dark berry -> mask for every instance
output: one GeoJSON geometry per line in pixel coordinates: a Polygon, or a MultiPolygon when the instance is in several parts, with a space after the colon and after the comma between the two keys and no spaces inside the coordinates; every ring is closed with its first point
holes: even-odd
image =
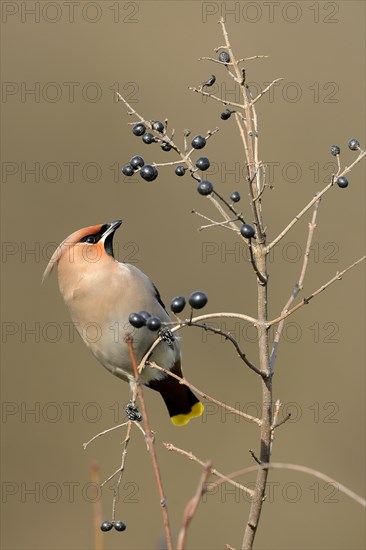
{"type": "Polygon", "coordinates": [[[224,63],[228,63],[230,62],[230,58],[229,54],[225,51],[221,51],[218,58],[219,60],[220,61],[224,63]]]}
{"type": "Polygon", "coordinates": [[[146,129],[145,125],[141,123],[140,123],[133,125],[132,131],[135,136],[141,136],[145,133],[146,129]]]}
{"type": "Polygon", "coordinates": [[[350,140],[349,139],[348,145],[349,149],[354,150],[354,151],[359,149],[360,148],[360,144],[358,140],[354,138],[350,140]]]}
{"type": "Polygon", "coordinates": [[[206,144],[206,138],[201,135],[196,135],[192,140],[191,144],[194,149],[202,149],[206,144]]]}
{"type": "Polygon", "coordinates": [[[249,239],[250,238],[254,237],[255,233],[255,231],[253,227],[251,225],[247,224],[243,224],[240,229],[240,232],[242,236],[249,239]]]}
{"type": "Polygon", "coordinates": [[[200,309],[204,307],[207,303],[208,299],[207,295],[203,292],[199,291],[196,291],[191,294],[188,301],[189,301],[190,306],[194,309],[200,309]]]}
{"type": "Polygon", "coordinates": [[[197,189],[198,193],[204,196],[206,196],[212,193],[213,191],[213,184],[208,180],[203,180],[201,181],[200,181],[197,187],[197,189]]]}
{"type": "Polygon", "coordinates": [[[196,167],[201,170],[204,171],[208,169],[210,165],[210,162],[208,158],[206,157],[199,157],[196,162],[196,167]]]}
{"type": "Polygon", "coordinates": [[[148,312],[144,310],[138,313],[138,315],[144,318],[146,322],[151,316],[152,315],[148,312]]]}
{"type": "Polygon", "coordinates": [[[216,77],[215,75],[211,75],[211,76],[208,80],[203,83],[203,86],[211,87],[215,82],[216,81],[216,77]]]}
{"type": "Polygon", "coordinates": [[[164,124],[160,121],[155,121],[152,126],[153,126],[153,129],[160,133],[162,133],[163,132],[165,128],[164,124]]]}
{"type": "Polygon", "coordinates": [[[105,521],[101,524],[100,529],[104,532],[106,532],[111,530],[113,526],[113,523],[109,521],[105,521]]]}
{"type": "Polygon", "coordinates": [[[125,530],[126,528],[126,524],[124,522],[120,521],[116,521],[115,523],[114,521],[114,527],[116,530],[121,532],[125,530]]]}
{"type": "Polygon", "coordinates": [[[331,148],[331,154],[334,156],[336,156],[340,154],[340,147],[337,145],[332,145],[331,148]]]}
{"type": "Polygon", "coordinates": [[[129,321],[132,326],[136,328],[140,328],[146,324],[146,320],[141,314],[137,313],[131,313],[129,316],[129,321]]]}
{"type": "Polygon", "coordinates": [[[158,331],[161,327],[161,323],[162,325],[160,318],[154,316],[150,316],[146,322],[146,326],[149,330],[154,331],[158,331]]]}
{"type": "Polygon", "coordinates": [[[122,173],[126,176],[132,176],[134,173],[135,172],[133,167],[128,163],[129,164],[125,164],[122,168],[122,173]]]}
{"type": "Polygon", "coordinates": [[[230,199],[234,202],[239,202],[241,197],[240,196],[239,192],[236,191],[234,192],[230,195],[230,199]]]}
{"type": "Polygon", "coordinates": [[[184,166],[180,165],[178,165],[175,170],[175,174],[179,176],[184,176],[186,169],[184,166]]]}
{"type": "Polygon", "coordinates": [[[142,138],[142,141],[146,144],[150,144],[154,142],[155,140],[153,134],[149,133],[145,133],[142,138]]]}
{"type": "Polygon", "coordinates": [[[174,298],[173,298],[171,302],[170,307],[173,313],[180,313],[184,308],[186,304],[186,301],[184,297],[182,296],[178,296],[174,298]]]}
{"type": "Polygon", "coordinates": [[[221,113],[221,116],[220,114],[222,120],[226,120],[229,119],[232,113],[230,110],[226,109],[225,111],[221,113]]]}
{"type": "Polygon", "coordinates": [[[345,188],[347,187],[349,183],[347,178],[343,176],[339,177],[338,177],[336,181],[338,186],[341,188],[345,188]]]}
{"type": "Polygon", "coordinates": [[[156,179],[158,175],[158,171],[157,170],[154,166],[150,165],[146,165],[141,168],[140,173],[141,177],[145,180],[148,181],[152,181],[156,179]]]}
{"type": "Polygon", "coordinates": [[[161,147],[162,150],[166,151],[170,151],[172,148],[172,146],[168,143],[164,143],[161,147]]]}
{"type": "Polygon", "coordinates": [[[137,156],[133,156],[130,160],[130,165],[135,169],[137,169],[139,167],[143,167],[144,165],[144,160],[141,156],[135,155],[137,156]]]}

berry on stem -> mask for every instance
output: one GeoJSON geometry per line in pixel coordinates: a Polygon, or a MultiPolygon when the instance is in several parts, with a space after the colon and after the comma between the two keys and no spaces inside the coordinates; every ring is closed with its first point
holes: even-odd
{"type": "Polygon", "coordinates": [[[247,224],[243,224],[240,229],[240,232],[242,236],[248,239],[252,238],[255,234],[255,230],[254,229],[251,225],[247,224]]]}
{"type": "Polygon", "coordinates": [[[134,173],[135,172],[133,167],[128,163],[123,166],[121,172],[126,176],[132,176],[134,173]]]}
{"type": "Polygon", "coordinates": [[[175,174],[179,176],[184,176],[186,169],[184,166],[180,165],[178,165],[175,170],[175,174]]]}
{"type": "Polygon", "coordinates": [[[110,531],[113,527],[113,523],[109,521],[105,521],[101,524],[100,529],[104,532],[110,531]]]}
{"type": "Polygon", "coordinates": [[[347,178],[343,176],[339,177],[338,177],[336,181],[337,185],[341,188],[345,188],[347,187],[349,183],[347,178]]]}
{"type": "Polygon", "coordinates": [[[132,326],[136,328],[140,328],[146,324],[146,320],[141,314],[137,313],[134,312],[129,315],[129,321],[132,326]]]}
{"type": "Polygon", "coordinates": [[[199,157],[196,162],[196,167],[201,170],[204,171],[208,169],[210,165],[210,162],[208,158],[206,157],[199,157]]]}
{"type": "Polygon", "coordinates": [[[153,126],[153,129],[160,133],[162,133],[163,132],[165,128],[164,124],[160,121],[155,121],[152,126],[153,126]]]}
{"type": "Polygon", "coordinates": [[[141,123],[140,123],[133,125],[132,131],[135,136],[141,136],[145,133],[146,129],[145,125],[141,123]]]}
{"type": "Polygon", "coordinates": [[[149,330],[154,331],[158,331],[161,327],[161,323],[162,325],[160,318],[159,318],[155,316],[152,316],[148,318],[146,322],[146,326],[149,330]]]}
{"type": "Polygon", "coordinates": [[[196,135],[192,140],[191,144],[194,149],[202,149],[206,144],[206,138],[201,135],[196,135]]]}
{"type": "Polygon", "coordinates": [[[138,315],[142,316],[145,320],[146,322],[151,316],[152,315],[148,312],[144,310],[143,310],[139,312],[138,315]]]}
{"type": "Polygon", "coordinates": [[[155,167],[151,165],[146,165],[141,168],[140,173],[141,177],[145,180],[150,182],[156,179],[158,175],[158,171],[157,171],[156,167],[155,167]]]}
{"type": "Polygon", "coordinates": [[[331,154],[334,156],[336,156],[340,154],[340,147],[337,145],[332,145],[331,148],[331,154]]]}
{"type": "Polygon", "coordinates": [[[240,196],[239,192],[236,191],[234,192],[230,195],[230,199],[234,202],[239,202],[241,197],[240,196]]]}
{"type": "Polygon", "coordinates": [[[170,151],[172,148],[172,146],[168,143],[164,143],[161,147],[162,150],[166,151],[170,151]]]}
{"type": "Polygon", "coordinates": [[[358,140],[354,138],[353,138],[349,140],[348,145],[349,149],[353,150],[354,151],[359,149],[360,148],[360,144],[358,140]]]}
{"type": "Polygon", "coordinates": [[[229,119],[232,113],[233,112],[228,109],[226,109],[226,110],[222,112],[220,116],[222,120],[226,120],[229,119]]]}
{"type": "Polygon", "coordinates": [[[196,291],[191,294],[188,300],[190,306],[194,309],[201,309],[207,304],[208,298],[206,294],[204,292],[200,291],[196,291]]]}
{"type": "Polygon", "coordinates": [[[141,156],[137,155],[135,156],[133,156],[130,160],[130,165],[135,169],[137,169],[139,167],[143,167],[144,165],[144,160],[141,156]]]}
{"type": "Polygon", "coordinates": [[[153,134],[149,133],[145,133],[142,138],[142,141],[146,144],[150,144],[154,142],[155,142],[155,138],[153,134]]]}
{"type": "Polygon", "coordinates": [[[186,300],[185,300],[184,296],[175,296],[171,301],[170,307],[172,311],[172,312],[176,314],[181,312],[184,308],[186,304],[186,300]]]}
{"type": "Polygon", "coordinates": [[[228,53],[224,50],[225,51],[221,51],[218,58],[219,60],[220,61],[224,63],[229,63],[230,61],[230,57],[228,53]]]}
{"type": "Polygon", "coordinates": [[[121,532],[125,530],[126,528],[126,524],[123,522],[119,520],[114,522],[114,527],[117,531],[121,532]]]}
{"type": "Polygon", "coordinates": [[[202,84],[202,86],[206,86],[208,87],[212,86],[215,82],[216,81],[216,77],[215,75],[211,75],[211,77],[206,81],[202,84]]]}
{"type": "Polygon", "coordinates": [[[206,196],[212,193],[213,191],[213,184],[208,180],[203,180],[199,182],[197,188],[198,193],[204,196],[206,196]]]}

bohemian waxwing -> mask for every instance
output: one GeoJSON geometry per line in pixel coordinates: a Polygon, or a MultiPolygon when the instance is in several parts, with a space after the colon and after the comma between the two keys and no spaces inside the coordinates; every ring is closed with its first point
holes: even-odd
{"type": "MultiPolygon", "coordinates": [[[[85,343],[102,365],[112,373],[122,379],[133,384],[134,377],[128,349],[125,339],[126,333],[132,334],[136,362],[139,363],[156,338],[156,334],[146,327],[135,329],[129,322],[129,314],[133,312],[144,311],[160,318],[163,323],[171,321],[158,292],[151,280],[141,271],[133,265],[118,262],[114,259],[112,242],[115,231],[122,224],[120,220],[111,223],[91,226],[74,232],[59,245],[49,262],[43,276],[43,281],[57,263],[59,287],[77,330],[85,343]]],[[[178,426],[186,424],[190,419],[202,415],[204,408],[202,404],[187,386],[180,384],[178,380],[146,365],[142,371],[140,379],[143,384],[159,392],[163,398],[167,407],[173,424],[178,426]]],[[[148,359],[182,377],[180,346],[179,338],[175,335],[171,340],[161,341],[148,359]]]]}

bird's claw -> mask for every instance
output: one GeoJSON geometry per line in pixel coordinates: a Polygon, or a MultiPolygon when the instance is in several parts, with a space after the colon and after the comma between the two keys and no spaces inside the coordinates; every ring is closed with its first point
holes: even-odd
{"type": "Polygon", "coordinates": [[[139,411],[135,403],[134,403],[130,401],[126,406],[125,408],[125,412],[129,420],[134,421],[138,421],[139,423],[142,419],[142,415],[139,411]]]}
{"type": "Polygon", "coordinates": [[[169,347],[173,348],[174,346],[174,340],[175,340],[174,336],[172,332],[169,328],[164,328],[160,329],[158,334],[162,339],[164,341],[168,344],[169,347]]]}

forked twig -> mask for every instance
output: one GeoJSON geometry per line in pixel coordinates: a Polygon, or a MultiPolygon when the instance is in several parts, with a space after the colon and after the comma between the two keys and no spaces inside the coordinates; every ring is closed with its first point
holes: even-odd
{"type": "Polygon", "coordinates": [[[197,487],[195,495],[190,499],[185,508],[183,516],[182,526],[178,536],[177,546],[177,550],[184,550],[188,532],[189,525],[193,518],[196,512],[200,502],[201,498],[205,491],[205,485],[211,473],[212,464],[208,461],[204,466],[199,483],[197,487]]]}
{"type": "MultiPolygon", "coordinates": [[[[241,484],[232,480],[232,479],[221,473],[215,468],[211,467],[210,469],[210,473],[220,478],[222,483],[227,482],[244,492],[247,496],[253,497],[254,493],[251,489],[249,489],[241,484]]],[[[195,456],[192,452],[188,452],[184,450],[177,447],[170,443],[163,443],[166,448],[170,451],[174,451],[185,456],[204,467],[206,463],[195,456]]]]}
{"type": "Polygon", "coordinates": [[[347,272],[366,259],[366,255],[356,261],[345,269],[338,273],[327,282],[320,287],[306,298],[305,298],[299,303],[291,309],[283,313],[278,317],[272,320],[267,323],[267,328],[278,323],[292,314],[303,306],[308,304],[311,299],[312,299],[323,291],[336,281],[341,280],[343,275],[347,272]]]}
{"type": "Polygon", "coordinates": [[[139,380],[139,374],[136,360],[133,348],[133,341],[132,336],[126,336],[126,342],[128,347],[138,395],[142,413],[148,447],[148,451],[150,455],[152,463],[159,494],[163,520],[166,541],[167,549],[172,550],[173,546],[170,525],[166,498],[163,487],[161,475],[154,444],[155,439],[151,429],[143,392],[141,384],[139,380]]]}
{"type": "MultiPolygon", "coordinates": [[[[366,507],[366,500],[353,491],[329,476],[319,471],[309,467],[296,464],[271,462],[245,468],[227,475],[228,480],[262,469],[282,469],[298,471],[318,478],[327,483],[335,485],[338,490],[346,495],[364,507],[366,507]]],[[[217,487],[226,481],[221,479],[210,484],[211,487],[217,487]]]]}

